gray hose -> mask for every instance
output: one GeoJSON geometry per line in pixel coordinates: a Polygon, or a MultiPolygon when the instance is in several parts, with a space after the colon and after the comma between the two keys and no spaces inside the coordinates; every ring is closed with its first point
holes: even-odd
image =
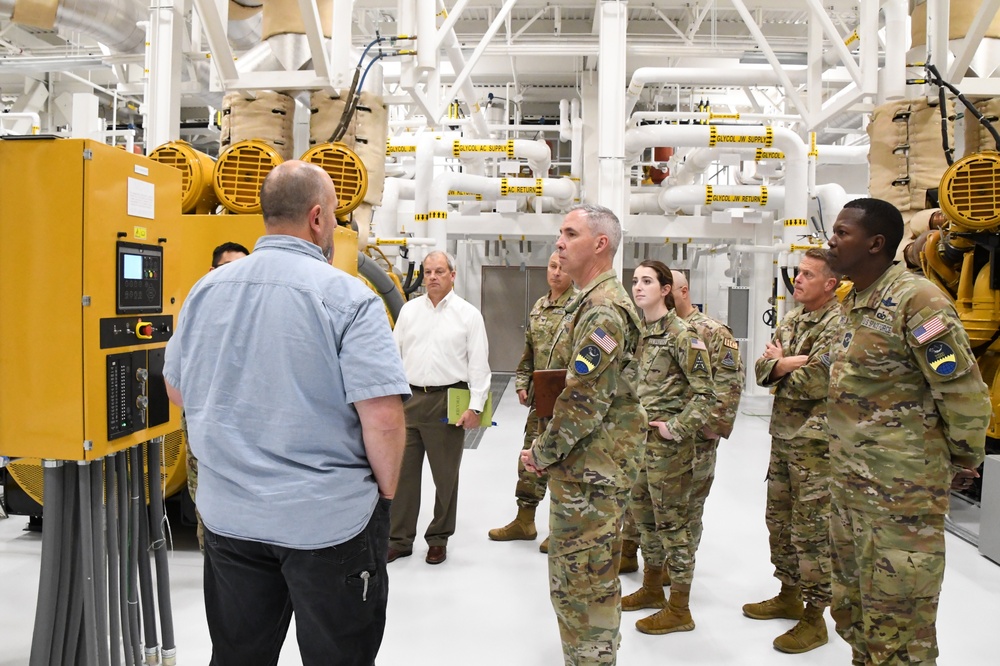
{"type": "Polygon", "coordinates": [[[366,278],[375,288],[386,304],[393,319],[396,319],[405,301],[402,295],[396,287],[395,283],[383,269],[374,261],[359,251],[358,256],[358,273],[366,278]]]}
{"type": "MultiPolygon", "coordinates": [[[[157,636],[155,598],[150,557],[149,518],[147,508],[142,505],[139,512],[139,524],[137,532],[138,542],[138,563],[140,606],[144,639],[144,651],[148,655],[152,649],[158,651],[159,642],[157,636]]],[[[146,472],[150,483],[150,490],[152,485],[152,473],[146,472]]]]}
{"type": "MultiPolygon", "coordinates": [[[[62,666],[78,666],[78,652],[81,646],[81,638],[84,610],[83,590],[84,576],[82,559],[79,555],[77,545],[81,536],[78,531],[79,523],[76,519],[77,512],[83,509],[77,502],[72,513],[73,518],[70,522],[73,528],[71,540],[72,546],[71,559],[67,568],[71,569],[68,599],[67,603],[68,611],[66,623],[65,644],[63,649],[61,662],[62,666]]],[[[65,493],[79,498],[79,467],[74,464],[66,465],[66,472],[69,480],[65,493]]],[[[58,663],[53,660],[53,664],[58,663]]]]}
{"type": "Polygon", "coordinates": [[[119,503],[119,596],[124,656],[124,663],[128,666],[136,666],[132,644],[131,622],[128,607],[129,572],[128,559],[129,483],[127,459],[127,452],[123,451],[116,454],[117,460],[119,503]]]}
{"type": "Polygon", "coordinates": [[[32,638],[29,666],[49,666],[54,640],[56,610],[63,522],[63,471],[61,462],[47,460],[43,462],[43,480],[46,497],[43,508],[43,524],[48,526],[48,530],[43,528],[38,599],[32,638]]]}
{"type": "Polygon", "coordinates": [[[91,508],[92,493],[91,488],[91,463],[81,461],[78,465],[78,486],[80,502],[79,521],[80,528],[79,557],[82,576],[80,581],[83,603],[82,632],[81,634],[83,662],[87,666],[97,666],[98,661],[97,610],[95,583],[95,564],[94,555],[95,545],[93,515],[91,508]]]}
{"type": "Polygon", "coordinates": [[[145,505],[145,497],[143,491],[143,473],[139,453],[139,447],[135,446],[128,450],[129,462],[130,500],[129,533],[129,563],[128,610],[132,643],[133,659],[137,666],[143,663],[141,651],[140,624],[138,604],[138,537],[140,505],[145,505]]]}
{"type": "Polygon", "coordinates": [[[94,585],[96,601],[96,630],[98,661],[99,666],[110,666],[108,636],[109,636],[106,555],[106,509],[104,501],[104,467],[103,460],[91,462],[91,495],[92,523],[94,531],[94,585]]]}
{"type": "Polygon", "coordinates": [[[156,567],[157,593],[161,622],[162,646],[164,653],[171,654],[176,650],[170,598],[170,588],[169,565],[164,532],[164,500],[161,482],[161,448],[164,437],[158,437],[150,442],[147,451],[147,461],[150,496],[151,534],[156,567]]]}
{"type": "Polygon", "coordinates": [[[64,465],[62,477],[63,519],[59,527],[63,532],[62,546],[60,550],[61,565],[59,571],[57,604],[53,645],[50,660],[51,665],[62,663],[69,630],[68,619],[71,602],[71,589],[74,557],[75,531],[75,519],[77,497],[76,488],[76,465],[64,465]]]}
{"type": "Polygon", "coordinates": [[[120,654],[121,628],[119,590],[120,592],[118,531],[119,527],[118,512],[118,481],[115,455],[110,455],[105,458],[106,474],[106,498],[108,522],[107,529],[107,582],[110,647],[110,666],[121,666],[120,654]]]}

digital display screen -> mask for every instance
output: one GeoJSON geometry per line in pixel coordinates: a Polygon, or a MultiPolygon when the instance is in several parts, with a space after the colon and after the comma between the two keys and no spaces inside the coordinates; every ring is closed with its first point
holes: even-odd
{"type": "Polygon", "coordinates": [[[116,280],[116,314],[141,314],[162,312],[163,274],[163,247],[156,245],[142,244],[118,240],[117,245],[116,280]]]}
{"type": "Polygon", "coordinates": [[[123,263],[122,270],[122,278],[129,280],[142,280],[142,271],[143,259],[141,255],[127,254],[122,254],[123,263]]]}

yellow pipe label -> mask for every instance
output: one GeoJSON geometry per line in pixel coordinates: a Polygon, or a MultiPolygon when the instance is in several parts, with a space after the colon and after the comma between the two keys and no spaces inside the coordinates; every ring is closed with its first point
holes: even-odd
{"type": "Polygon", "coordinates": [[[816,141],[816,132],[810,132],[810,151],[807,156],[814,157],[818,157],[818,151],[816,141]]]}
{"type": "Polygon", "coordinates": [[[767,151],[762,148],[756,148],[755,161],[759,161],[771,159],[784,159],[784,153],[781,151],[767,151]]]}
{"type": "Polygon", "coordinates": [[[507,178],[501,178],[500,185],[500,196],[506,196],[508,193],[508,182],[507,178]]]}
{"type": "Polygon", "coordinates": [[[784,220],[784,227],[802,227],[808,225],[808,221],[804,218],[788,218],[784,220]]]}
{"type": "Polygon", "coordinates": [[[499,144],[492,145],[480,144],[462,144],[457,140],[453,142],[453,157],[459,157],[462,152],[507,152],[509,157],[513,157],[513,140],[508,141],[507,145],[499,144]]]}
{"type": "Polygon", "coordinates": [[[417,221],[426,221],[429,219],[427,214],[423,214],[418,213],[414,214],[414,220],[417,221]]]}
{"type": "Polygon", "coordinates": [[[760,187],[761,191],[759,195],[714,194],[712,186],[706,186],[706,195],[705,204],[708,205],[712,203],[739,203],[744,204],[757,203],[762,207],[766,205],[768,198],[767,187],[760,187]]]}
{"type": "Polygon", "coordinates": [[[717,113],[709,112],[709,120],[720,119],[726,119],[739,120],[741,114],[737,113],[717,113]]]}
{"type": "Polygon", "coordinates": [[[849,46],[855,42],[860,40],[860,37],[856,28],[852,33],[852,34],[847,37],[844,42],[845,46],[849,46]]]}
{"type": "Polygon", "coordinates": [[[401,153],[411,153],[416,151],[416,146],[414,145],[406,146],[408,145],[387,145],[386,154],[401,153]]]}
{"type": "Polygon", "coordinates": [[[720,143],[733,143],[762,144],[766,147],[771,147],[773,142],[773,127],[767,126],[764,136],[719,134],[715,125],[710,127],[709,147],[714,147],[720,143]]]}
{"type": "Polygon", "coordinates": [[[432,211],[428,214],[430,219],[447,219],[448,215],[446,211],[432,211]]]}
{"type": "Polygon", "coordinates": [[[794,252],[797,251],[806,251],[810,249],[821,249],[825,246],[822,244],[792,244],[789,249],[794,252]]]}

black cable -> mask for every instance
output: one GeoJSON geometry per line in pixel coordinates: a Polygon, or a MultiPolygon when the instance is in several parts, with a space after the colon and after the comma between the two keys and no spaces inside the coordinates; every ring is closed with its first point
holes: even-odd
{"type": "Polygon", "coordinates": [[[945,88],[941,86],[938,87],[939,111],[941,119],[941,124],[942,146],[948,166],[953,164],[954,149],[950,145],[948,133],[948,117],[946,107],[946,101],[945,88]]]}
{"type": "Polygon", "coordinates": [[[424,273],[422,265],[419,271],[417,274],[417,278],[413,284],[408,288],[404,290],[405,295],[408,297],[414,292],[419,289],[422,283],[424,273]]]}
{"type": "Polygon", "coordinates": [[[789,278],[788,273],[788,268],[784,267],[781,271],[783,282],[790,295],[794,292],[794,284],[793,280],[789,278]]]}
{"type": "Polygon", "coordinates": [[[945,87],[955,95],[969,110],[980,123],[989,131],[995,142],[998,151],[1000,151],[1000,134],[993,125],[955,86],[944,80],[935,65],[928,63],[925,66],[930,75],[933,83],[941,87],[945,87]]]}

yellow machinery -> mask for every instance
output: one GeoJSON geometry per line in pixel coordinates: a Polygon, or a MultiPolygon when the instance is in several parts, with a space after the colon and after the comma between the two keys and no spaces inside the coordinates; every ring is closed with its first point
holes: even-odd
{"type": "Polygon", "coordinates": [[[327,143],[315,146],[301,156],[301,160],[322,167],[336,184],[338,199],[337,217],[344,218],[362,203],[367,192],[368,184],[367,172],[360,157],[344,144],[338,143],[327,143]]]}
{"type": "Polygon", "coordinates": [[[925,275],[953,297],[959,315],[968,333],[985,381],[989,385],[994,412],[988,435],[993,438],[1000,438],[1000,429],[996,415],[1000,413],[1000,253],[1000,153],[985,151],[966,156],[949,167],[942,178],[939,191],[939,200],[947,221],[942,229],[929,231],[917,243],[924,243],[919,259],[925,275]]]}
{"type": "Polygon", "coordinates": [[[221,153],[214,169],[213,180],[214,191],[218,199],[230,212],[239,214],[260,213],[259,191],[264,180],[271,170],[283,161],[277,151],[263,141],[255,140],[247,140],[231,145],[221,153]]]}
{"type": "Polygon", "coordinates": [[[0,355],[3,359],[0,387],[0,453],[13,457],[40,457],[64,460],[93,460],[178,429],[179,413],[167,400],[161,374],[165,344],[171,334],[183,295],[175,273],[181,258],[172,226],[180,216],[180,173],[143,157],[88,140],[42,138],[0,142],[0,355]]]}
{"type": "Polygon", "coordinates": [[[21,459],[11,464],[10,473],[36,502],[42,499],[40,459],[92,461],[159,436],[165,436],[167,486],[175,491],[184,484],[184,465],[178,465],[179,411],[168,402],[161,375],[164,353],[186,288],[178,279],[182,260],[175,222],[180,218],[179,171],[125,151],[87,140],[38,138],[0,141],[0,351],[0,454],[21,459]]]}
{"type": "Polygon", "coordinates": [[[183,141],[173,141],[156,148],[149,156],[154,161],[172,166],[181,171],[182,179],[182,195],[181,208],[183,213],[209,214],[213,212],[218,203],[212,180],[215,164],[211,157],[195,149],[183,141]]]}

